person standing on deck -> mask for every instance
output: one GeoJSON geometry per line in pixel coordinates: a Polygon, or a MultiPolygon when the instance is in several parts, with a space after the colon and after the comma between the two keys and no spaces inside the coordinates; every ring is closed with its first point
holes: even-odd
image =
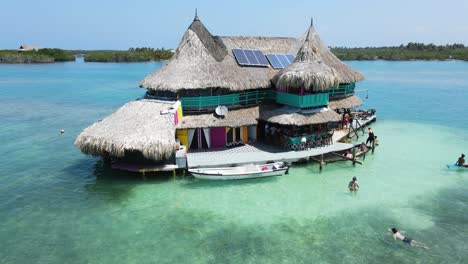
{"type": "Polygon", "coordinates": [[[343,119],[343,124],[345,128],[348,128],[349,121],[349,117],[348,113],[345,112],[343,119]]]}
{"type": "Polygon", "coordinates": [[[374,140],[375,137],[374,132],[369,126],[368,131],[368,137],[366,141],[366,146],[369,142],[370,143],[372,144],[374,140]]]}

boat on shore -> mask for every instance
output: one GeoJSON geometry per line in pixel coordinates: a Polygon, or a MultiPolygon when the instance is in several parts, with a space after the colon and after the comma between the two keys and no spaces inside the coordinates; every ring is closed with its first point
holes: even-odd
{"type": "Polygon", "coordinates": [[[214,180],[233,180],[246,179],[266,177],[276,176],[280,176],[286,174],[289,168],[285,163],[281,162],[277,162],[273,163],[255,165],[253,164],[234,167],[203,168],[192,169],[188,170],[194,177],[199,179],[214,180]]]}

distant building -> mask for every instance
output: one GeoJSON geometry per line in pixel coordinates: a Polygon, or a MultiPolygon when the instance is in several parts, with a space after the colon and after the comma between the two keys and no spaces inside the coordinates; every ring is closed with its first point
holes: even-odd
{"type": "Polygon", "coordinates": [[[18,50],[19,51],[33,51],[31,50],[37,51],[41,49],[43,49],[43,47],[36,45],[21,45],[18,50]]]}

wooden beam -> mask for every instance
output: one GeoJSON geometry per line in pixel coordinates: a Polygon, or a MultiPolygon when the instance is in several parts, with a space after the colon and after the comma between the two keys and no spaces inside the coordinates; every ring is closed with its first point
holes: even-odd
{"type": "Polygon", "coordinates": [[[341,158],[345,160],[353,161],[354,162],[362,165],[363,163],[360,161],[356,159],[355,160],[352,158],[347,157],[340,154],[334,152],[330,152],[330,154],[334,155],[341,158]]]}

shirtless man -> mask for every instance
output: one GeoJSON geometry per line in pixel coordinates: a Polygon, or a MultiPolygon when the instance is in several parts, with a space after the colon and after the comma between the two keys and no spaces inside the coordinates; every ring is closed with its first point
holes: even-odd
{"type": "Polygon", "coordinates": [[[357,181],[357,178],[355,177],[353,177],[352,181],[349,182],[348,187],[350,191],[357,191],[359,189],[359,185],[357,181]]]}
{"type": "MultiPolygon", "coordinates": [[[[406,236],[403,236],[396,228],[392,228],[387,230],[390,232],[391,232],[394,239],[394,240],[398,240],[397,239],[409,244],[412,246],[419,247],[427,249],[429,249],[429,247],[424,244],[420,242],[418,242],[406,236]]],[[[404,231],[400,231],[403,233],[404,233],[404,231]]]]}
{"type": "Polygon", "coordinates": [[[456,163],[457,167],[458,166],[468,167],[468,164],[465,164],[465,158],[464,160],[465,155],[463,154],[461,154],[461,158],[460,156],[458,160],[456,163]]]}

